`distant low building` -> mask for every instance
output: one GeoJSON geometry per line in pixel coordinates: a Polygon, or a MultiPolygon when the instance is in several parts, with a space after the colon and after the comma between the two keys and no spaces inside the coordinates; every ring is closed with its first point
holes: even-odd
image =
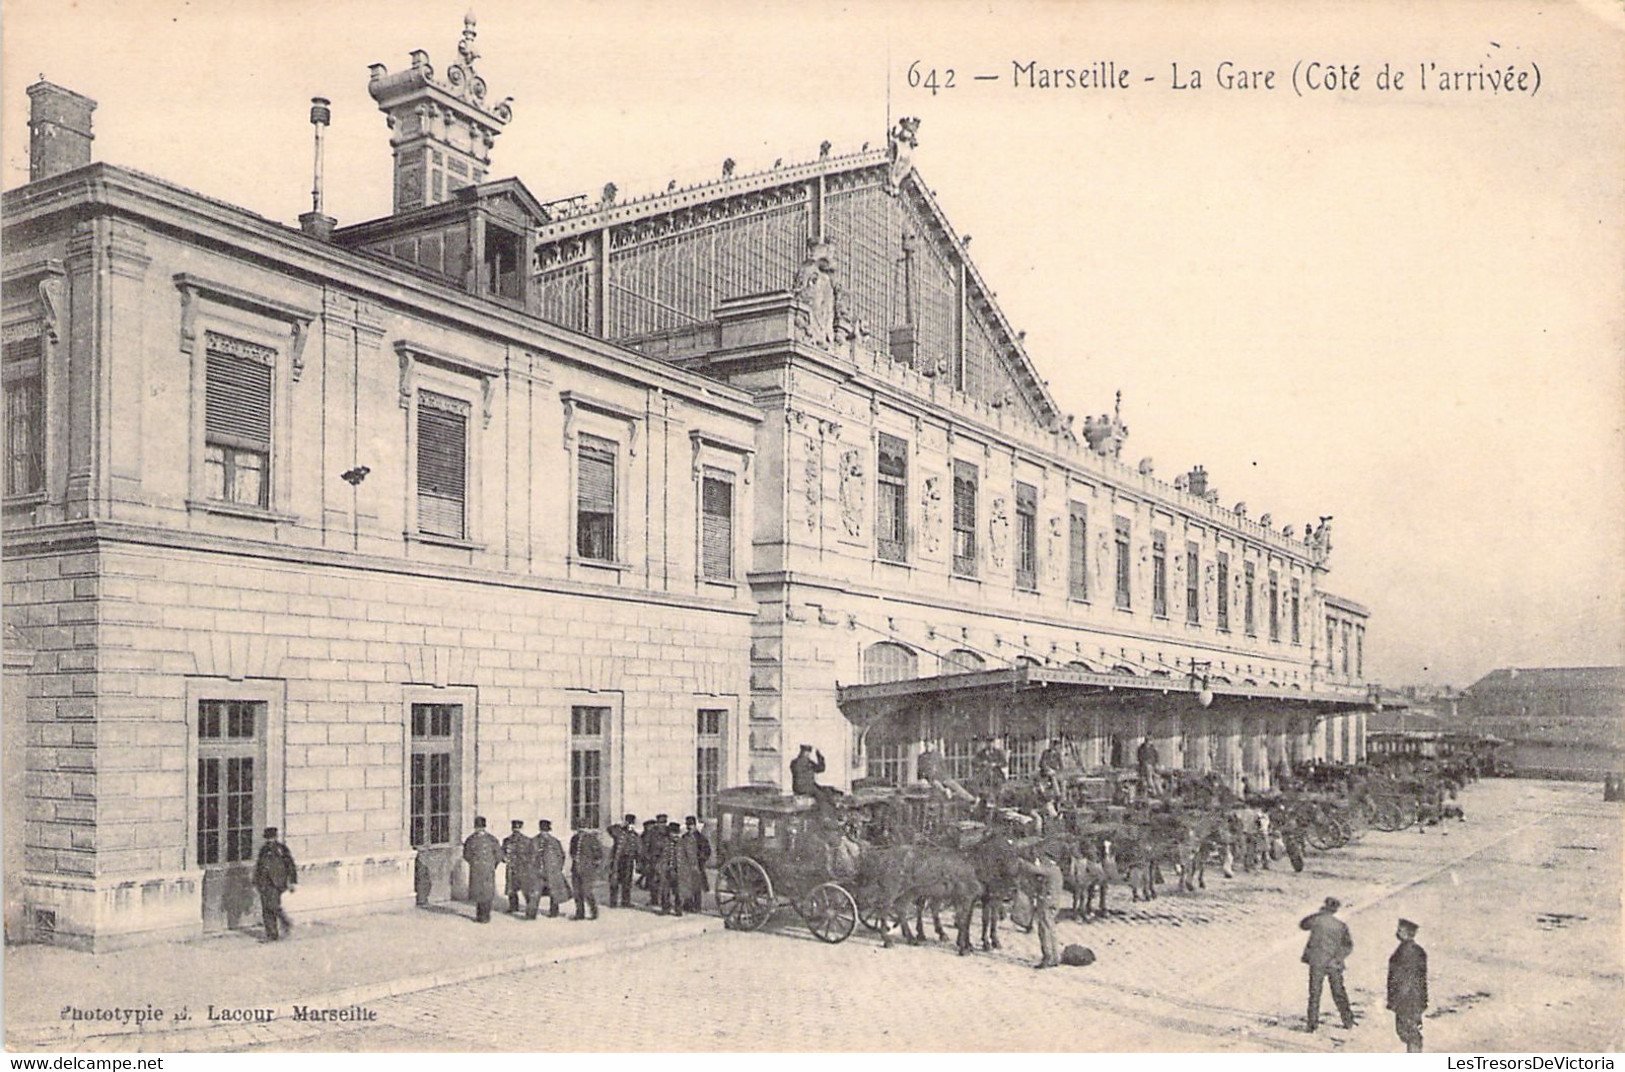
{"type": "Polygon", "coordinates": [[[1606,771],[1617,771],[1625,765],[1625,666],[1566,668],[1505,668],[1495,670],[1468,687],[1459,706],[1467,728],[1490,734],[1513,742],[1509,757],[1520,774],[1573,778],[1600,778],[1606,771]]]}

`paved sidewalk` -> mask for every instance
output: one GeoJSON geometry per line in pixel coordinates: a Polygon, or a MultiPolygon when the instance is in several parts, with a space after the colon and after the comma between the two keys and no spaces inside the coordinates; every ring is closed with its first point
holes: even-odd
{"type": "Polygon", "coordinates": [[[473,925],[471,905],[453,904],[298,924],[287,942],[262,943],[257,928],[197,940],[96,955],[40,945],[8,947],[5,952],[4,995],[7,1050],[61,1049],[92,1040],[103,1044],[126,1040],[132,1049],[196,1048],[199,1032],[222,1032],[221,1045],[251,1042],[260,1013],[248,1011],[242,1020],[209,1019],[223,1010],[268,1010],[274,1022],[293,1022],[296,1006],[342,1009],[392,996],[615,951],[627,951],[722,929],[720,919],[708,916],[663,917],[644,908],[602,910],[600,920],[577,922],[565,916],[530,921],[500,914],[487,926],[473,925]],[[74,1010],[163,1009],[163,1019],[144,1023],[75,1019],[74,1010]]]}

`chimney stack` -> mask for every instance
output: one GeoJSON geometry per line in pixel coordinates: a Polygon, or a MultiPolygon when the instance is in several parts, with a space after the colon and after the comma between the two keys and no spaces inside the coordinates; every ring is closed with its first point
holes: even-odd
{"type": "Polygon", "coordinates": [[[324,213],[323,190],[323,130],[331,121],[330,100],[316,96],[311,102],[310,119],[314,135],[314,158],[312,200],[312,211],[302,214],[299,219],[303,232],[321,241],[329,241],[338,221],[324,213]]]}
{"type": "Polygon", "coordinates": [[[92,160],[92,113],[98,105],[95,101],[45,80],[41,80],[26,89],[31,101],[30,130],[30,181],[39,181],[89,164],[92,160]]]}
{"type": "Polygon", "coordinates": [[[1199,498],[1206,497],[1208,490],[1208,475],[1203,465],[1196,465],[1188,474],[1188,489],[1191,494],[1199,498]]]}

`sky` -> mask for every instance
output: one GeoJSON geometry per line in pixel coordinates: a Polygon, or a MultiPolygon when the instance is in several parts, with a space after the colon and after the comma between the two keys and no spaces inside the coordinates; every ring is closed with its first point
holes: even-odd
{"type": "MultiPolygon", "coordinates": [[[[1625,651],[1625,17],[1605,3],[954,3],[664,3],[477,0],[479,67],[496,99],[513,96],[514,117],[494,147],[492,176],[518,175],[544,201],[616,185],[624,197],[717,177],[727,156],[744,172],[814,157],[825,138],[840,152],[883,144],[889,117],[921,117],[916,165],[971,253],[1065,412],[1100,414],[1122,390],[1129,462],[1150,456],[1164,479],[1203,463],[1223,499],[1284,525],[1335,517],[1329,589],[1370,606],[1367,676],[1384,684],[1469,683],[1495,667],[1621,664],[1625,651]],[[1024,65],[1127,72],[1127,88],[1034,88],[1014,75],[1024,65]],[[1440,90],[1439,71],[1507,71],[1537,91],[1440,90]],[[1220,86],[1220,63],[1272,74],[1270,89],[1220,86]],[[1359,66],[1359,83],[1325,86],[1326,74],[1359,66]]],[[[139,169],[289,224],[310,205],[309,97],[331,98],[325,208],[344,225],[388,214],[391,164],[384,119],[366,93],[368,63],[400,70],[417,47],[442,71],[454,57],[466,4],[338,0],[241,3],[6,0],[0,89],[0,162],[6,189],[27,180],[26,86],[40,74],[97,100],[95,159],[139,169]]]]}

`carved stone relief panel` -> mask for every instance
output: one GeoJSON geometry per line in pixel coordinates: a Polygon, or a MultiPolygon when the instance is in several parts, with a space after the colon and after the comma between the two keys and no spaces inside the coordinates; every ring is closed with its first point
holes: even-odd
{"type": "Polygon", "coordinates": [[[862,449],[851,448],[843,451],[840,458],[839,495],[842,522],[847,535],[855,539],[862,539],[864,531],[865,493],[867,487],[866,472],[862,449]]]}
{"type": "Polygon", "coordinates": [[[944,516],[942,486],[944,478],[940,475],[929,475],[922,481],[920,511],[920,541],[922,553],[929,557],[938,554],[943,541],[944,516]]]}
{"type": "Polygon", "coordinates": [[[997,570],[1005,570],[1009,549],[1009,530],[1008,505],[1004,496],[994,496],[989,504],[989,553],[992,566],[997,570]]]}

